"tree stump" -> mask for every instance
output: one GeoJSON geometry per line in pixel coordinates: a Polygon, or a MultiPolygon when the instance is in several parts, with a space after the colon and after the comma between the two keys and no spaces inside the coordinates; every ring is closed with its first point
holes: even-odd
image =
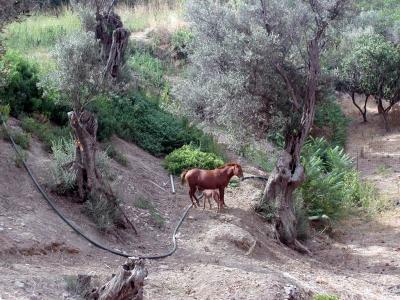
{"type": "Polygon", "coordinates": [[[140,259],[139,260],[128,258],[127,262],[122,266],[117,274],[112,277],[109,281],[102,286],[92,291],[87,299],[94,300],[139,300],[143,299],[143,293],[144,279],[147,277],[148,273],[147,269],[144,266],[144,261],[140,259]]]}

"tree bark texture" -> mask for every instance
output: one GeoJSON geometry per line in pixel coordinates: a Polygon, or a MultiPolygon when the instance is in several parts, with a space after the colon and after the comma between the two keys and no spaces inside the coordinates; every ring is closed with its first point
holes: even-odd
{"type": "Polygon", "coordinates": [[[109,281],[99,288],[91,292],[88,299],[95,300],[143,300],[143,292],[144,280],[147,276],[148,272],[144,265],[144,260],[136,260],[129,258],[127,262],[121,267],[117,274],[112,277],[109,281]]]}

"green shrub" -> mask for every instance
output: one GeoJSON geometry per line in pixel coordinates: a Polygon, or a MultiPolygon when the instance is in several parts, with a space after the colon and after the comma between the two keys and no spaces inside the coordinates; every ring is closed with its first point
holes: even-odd
{"type": "Polygon", "coordinates": [[[304,202],[308,215],[320,215],[325,214],[334,219],[340,218],[346,211],[349,207],[360,207],[368,210],[379,203],[379,199],[374,188],[367,183],[362,182],[358,172],[353,169],[352,164],[352,160],[345,154],[343,149],[337,146],[330,146],[328,142],[322,138],[310,139],[303,148],[302,157],[302,162],[305,167],[306,175],[306,179],[300,188],[301,196],[304,202]]]}
{"type": "Polygon", "coordinates": [[[143,94],[138,93],[132,96],[120,97],[115,96],[109,100],[104,97],[99,98],[93,105],[93,110],[97,113],[99,126],[98,131],[98,139],[103,140],[110,138],[113,133],[128,141],[133,142],[148,152],[156,156],[163,156],[180,147],[191,142],[205,151],[219,151],[217,146],[210,136],[204,135],[201,131],[189,126],[187,122],[161,110],[157,104],[149,102],[143,94]]]}
{"type": "Polygon", "coordinates": [[[188,55],[188,46],[192,40],[193,36],[192,32],[185,28],[181,28],[176,31],[172,34],[171,41],[171,45],[176,54],[176,58],[179,59],[186,59],[188,55]]]}
{"type": "Polygon", "coordinates": [[[38,70],[36,65],[33,65],[16,52],[12,51],[7,51],[3,58],[3,61],[0,67],[7,70],[5,84],[0,90],[0,97],[4,104],[9,104],[12,116],[17,117],[24,112],[29,113],[34,112],[37,100],[41,97],[41,91],[37,88],[38,78],[38,70]]]}
{"type": "Polygon", "coordinates": [[[223,160],[214,154],[210,153],[203,152],[197,149],[190,145],[185,145],[180,148],[173,151],[173,152],[166,156],[165,161],[165,166],[168,171],[172,174],[179,175],[183,170],[193,168],[209,169],[213,169],[219,167],[223,164],[223,160]]]}

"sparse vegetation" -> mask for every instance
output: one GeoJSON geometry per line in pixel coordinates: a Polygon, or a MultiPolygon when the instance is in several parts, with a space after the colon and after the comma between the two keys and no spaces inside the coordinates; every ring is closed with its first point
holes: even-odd
{"type": "MultiPolygon", "coordinates": [[[[11,136],[16,144],[20,146],[22,149],[27,150],[30,148],[30,142],[31,138],[30,134],[24,132],[20,130],[14,129],[8,129],[8,132],[11,136]]],[[[9,141],[9,137],[8,136],[3,128],[4,127],[0,127],[0,135],[4,140],[9,141]]]]}
{"type": "Polygon", "coordinates": [[[146,210],[148,210],[153,220],[158,227],[161,228],[164,226],[165,220],[160,214],[151,202],[143,197],[144,196],[138,196],[134,203],[135,207],[146,210]]]}

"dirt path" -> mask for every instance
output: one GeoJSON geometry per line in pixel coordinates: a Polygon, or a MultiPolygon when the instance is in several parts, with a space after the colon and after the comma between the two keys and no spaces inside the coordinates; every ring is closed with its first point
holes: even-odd
{"type": "MultiPolygon", "coordinates": [[[[400,250],[398,242],[400,238],[400,213],[398,209],[368,221],[354,218],[341,226],[334,239],[316,235],[308,244],[316,255],[312,257],[305,257],[282,246],[274,240],[269,225],[254,213],[252,206],[262,188],[262,184],[255,181],[245,181],[236,187],[232,186],[227,189],[226,202],[229,207],[222,215],[212,210],[193,209],[183,225],[178,237],[178,250],[173,256],[163,260],[145,262],[149,272],[145,288],[145,299],[289,299],[290,294],[297,294],[299,299],[312,299],[312,294],[319,293],[337,294],[343,299],[400,299],[400,250]]],[[[75,299],[65,291],[65,275],[92,274],[105,279],[125,260],[94,248],[77,236],[57,218],[37,193],[25,172],[14,165],[12,149],[8,143],[0,140],[0,299],[75,299]]],[[[162,167],[162,162],[135,146],[115,138],[112,143],[128,157],[129,167],[122,167],[113,162],[112,171],[116,174],[112,185],[124,202],[124,208],[139,230],[141,236],[135,237],[132,232],[120,232],[123,242],[112,235],[102,235],[81,211],[81,206],[52,195],[63,212],[86,232],[98,240],[113,248],[126,250],[136,254],[161,253],[170,247],[170,233],[188,201],[187,188],[177,184],[177,195],[171,195],[168,175],[162,167]]],[[[383,193],[396,200],[396,176],[400,152],[395,143],[385,143],[399,137],[397,131],[377,142],[380,128],[371,123],[367,134],[355,120],[349,127],[349,153],[357,153],[359,147],[371,138],[370,149],[365,159],[359,159],[359,168],[366,178],[379,181],[383,193]],[[381,176],[376,175],[376,169],[384,162],[393,172],[381,176]],[[376,154],[388,152],[390,157],[380,156],[376,154]]],[[[29,163],[42,182],[47,181],[49,157],[34,138],[29,155],[29,163]]],[[[343,103],[346,113],[354,118],[354,110],[347,103],[343,103]]],[[[255,169],[245,165],[245,171],[255,173],[255,169]]]]}

